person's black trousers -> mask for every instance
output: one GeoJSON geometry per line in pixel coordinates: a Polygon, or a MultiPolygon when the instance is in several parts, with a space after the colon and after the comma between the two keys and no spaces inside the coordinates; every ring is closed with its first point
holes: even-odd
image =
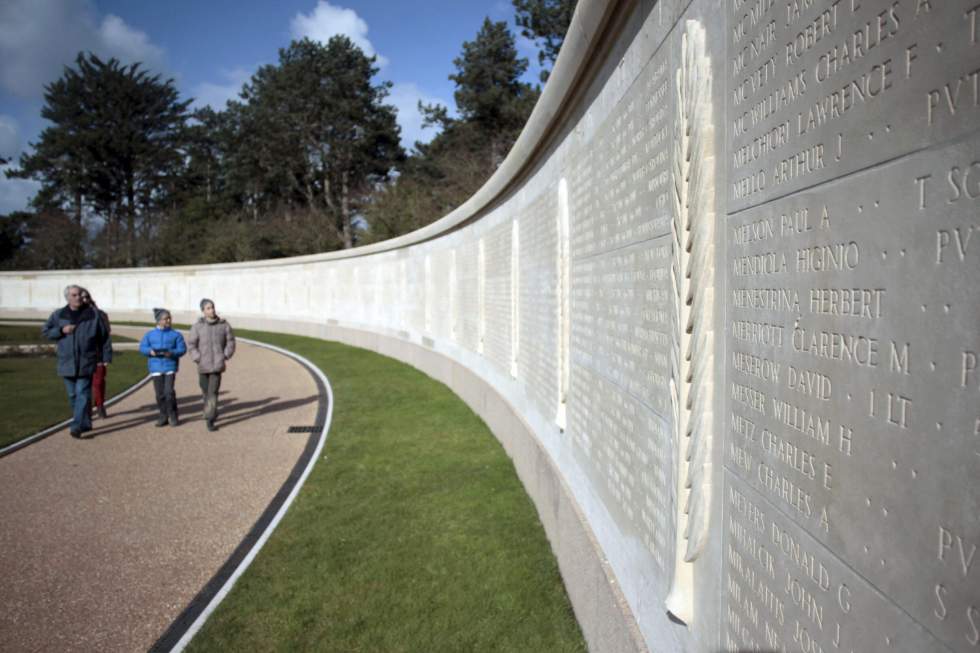
{"type": "Polygon", "coordinates": [[[162,375],[152,376],[153,380],[157,404],[161,418],[168,418],[171,416],[177,417],[177,406],[175,390],[174,391],[175,374],[166,374],[162,375]]]}

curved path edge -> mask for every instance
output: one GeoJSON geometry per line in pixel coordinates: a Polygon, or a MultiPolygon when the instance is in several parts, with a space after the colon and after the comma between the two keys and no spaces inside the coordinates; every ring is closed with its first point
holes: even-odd
{"type": "MultiPolygon", "coordinates": [[[[73,418],[68,418],[44,429],[34,434],[29,435],[6,446],[0,449],[0,458],[8,455],[29,445],[39,441],[61,430],[70,424],[73,418]]],[[[141,388],[149,382],[151,378],[150,374],[146,376],[116,395],[105,401],[105,406],[109,407],[127,397],[141,388]]]]}
{"type": "Polygon", "coordinates": [[[313,468],[325,444],[331,423],[333,410],[333,395],[329,380],[319,367],[304,357],[283,348],[238,336],[239,341],[268,349],[290,357],[305,367],[315,381],[320,399],[314,424],[320,427],[319,435],[311,433],[302,454],[279,490],[256,522],[226,561],[171,624],[149,650],[155,652],[171,651],[178,653],[185,648],[228,594],[239,578],[248,568],[292,504],[313,468]]]}

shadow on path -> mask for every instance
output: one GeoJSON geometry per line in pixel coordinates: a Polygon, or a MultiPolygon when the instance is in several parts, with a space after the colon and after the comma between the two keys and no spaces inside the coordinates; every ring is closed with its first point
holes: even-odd
{"type": "MultiPolygon", "coordinates": [[[[218,401],[219,411],[218,423],[219,427],[226,427],[259,416],[288,410],[317,402],[319,398],[316,394],[307,397],[278,401],[278,396],[238,403],[232,396],[218,401]]],[[[142,405],[133,409],[116,413],[111,417],[112,423],[106,423],[105,428],[97,426],[86,435],[88,439],[105,436],[155,422],[158,414],[156,403],[142,405]],[[121,423],[114,420],[126,415],[134,415],[121,423]]],[[[204,421],[203,412],[203,401],[200,396],[178,397],[178,405],[182,424],[197,421],[204,421]]]]}
{"type": "MultiPolygon", "coordinates": [[[[219,410],[218,424],[219,428],[229,426],[261,415],[284,411],[306,405],[316,403],[319,399],[319,395],[311,395],[307,397],[271,403],[252,409],[248,405],[256,402],[248,402],[234,405],[227,410],[238,413],[228,417],[227,411],[219,410]],[[241,413],[244,408],[247,412],[241,413]]],[[[203,422],[203,414],[199,417],[203,422]]]]}

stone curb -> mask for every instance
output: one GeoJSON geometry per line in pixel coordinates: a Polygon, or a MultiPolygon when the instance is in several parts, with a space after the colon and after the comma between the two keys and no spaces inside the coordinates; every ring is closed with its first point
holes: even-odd
{"type": "MultiPolygon", "coordinates": [[[[34,434],[25,437],[15,442],[0,449],[0,457],[6,456],[18,450],[43,439],[59,431],[67,426],[71,423],[72,417],[60,422],[34,434]]],[[[150,381],[151,375],[147,375],[139,381],[125,390],[105,401],[105,406],[111,406],[116,403],[127,397],[141,388],[150,381]]]]}
{"type": "MultiPolygon", "coordinates": [[[[0,449],[0,458],[8,455],[35,442],[39,441],[69,425],[73,421],[69,418],[34,434],[25,437],[0,449]]],[[[56,350],[56,345],[12,345],[10,346],[0,346],[0,356],[11,355],[21,355],[20,348],[28,348],[27,354],[42,353],[47,353],[48,350],[38,351],[42,348],[49,348],[52,353],[56,350]],[[9,349],[18,349],[17,353],[10,353],[9,349]]],[[[105,405],[110,406],[120,401],[139,389],[151,379],[148,374],[138,382],[116,395],[106,400],[105,405]]],[[[121,343],[114,345],[114,349],[138,351],[139,342],[133,343],[121,343]]],[[[34,325],[35,323],[29,322],[0,320],[0,326],[9,326],[34,325]]]]}

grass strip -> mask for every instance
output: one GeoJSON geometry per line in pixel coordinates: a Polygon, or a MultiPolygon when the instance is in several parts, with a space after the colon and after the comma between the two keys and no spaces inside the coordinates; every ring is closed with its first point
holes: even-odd
{"type": "Polygon", "coordinates": [[[55,344],[43,336],[42,337],[39,326],[25,326],[0,325],[0,345],[29,344],[55,344]]]}
{"type": "MultiPolygon", "coordinates": [[[[40,327],[33,325],[0,325],[0,345],[43,344],[53,345],[57,342],[48,339],[41,334],[40,327]]],[[[112,343],[131,342],[136,342],[133,338],[113,334],[111,337],[112,343]]]]}
{"type": "MultiPolygon", "coordinates": [[[[71,414],[63,381],[56,373],[56,357],[52,355],[34,356],[0,357],[0,413],[4,416],[0,423],[0,448],[68,418],[71,414]]],[[[107,398],[114,396],[142,379],[147,374],[146,359],[137,352],[114,352],[113,362],[109,365],[107,377],[107,398]]]]}
{"type": "Polygon", "coordinates": [[[293,505],[255,561],[192,642],[189,650],[394,652],[445,651],[586,651],[586,647],[563,586],[557,565],[536,513],[503,449],[478,417],[444,385],[409,366],[364,350],[307,337],[240,331],[244,335],[292,350],[317,364],[330,379],[335,399],[333,422],[324,452],[293,505]]]}

